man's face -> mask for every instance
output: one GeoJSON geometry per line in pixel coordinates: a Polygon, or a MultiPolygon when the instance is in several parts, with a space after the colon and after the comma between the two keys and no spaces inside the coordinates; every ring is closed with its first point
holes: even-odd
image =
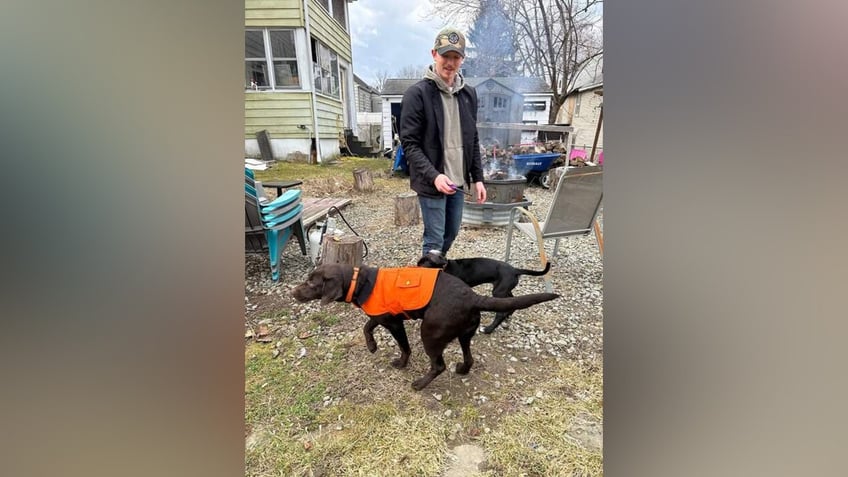
{"type": "Polygon", "coordinates": [[[454,51],[449,51],[442,55],[435,50],[431,50],[435,66],[435,71],[449,87],[453,85],[453,81],[461,66],[464,58],[458,53],[454,51]]]}

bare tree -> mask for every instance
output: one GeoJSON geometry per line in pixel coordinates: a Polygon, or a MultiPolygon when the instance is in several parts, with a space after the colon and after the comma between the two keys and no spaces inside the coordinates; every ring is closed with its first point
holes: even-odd
{"type": "MultiPolygon", "coordinates": [[[[553,99],[548,122],[554,123],[568,92],[573,88],[580,73],[598,57],[603,55],[602,38],[602,0],[502,0],[503,7],[508,14],[516,41],[517,52],[515,56],[520,62],[524,75],[542,77],[553,91],[553,99]]],[[[470,24],[480,7],[480,0],[431,0],[431,15],[452,18],[454,22],[470,24]]]]}
{"type": "Polygon", "coordinates": [[[398,70],[395,75],[394,78],[413,79],[418,79],[423,77],[426,67],[419,65],[406,65],[398,70]]]}
{"type": "Polygon", "coordinates": [[[388,71],[384,70],[378,70],[375,74],[374,87],[378,92],[382,93],[386,81],[389,77],[388,71]]]}
{"type": "Polygon", "coordinates": [[[502,0],[480,0],[480,9],[475,16],[473,24],[469,27],[467,36],[470,43],[468,56],[463,64],[463,71],[467,76],[490,77],[516,76],[518,63],[515,59],[516,48],[512,28],[502,5],[502,0]]]}

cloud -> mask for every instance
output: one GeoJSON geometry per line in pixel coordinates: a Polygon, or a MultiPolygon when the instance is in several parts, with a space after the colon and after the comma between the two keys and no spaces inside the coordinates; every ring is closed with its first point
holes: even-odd
{"type": "Polygon", "coordinates": [[[425,15],[429,8],[429,0],[360,0],[349,4],[354,71],[362,78],[371,78],[380,70],[387,71],[391,75],[406,66],[413,65],[429,64],[431,59],[429,51],[432,45],[433,36],[444,25],[440,19],[426,19],[425,15]]]}

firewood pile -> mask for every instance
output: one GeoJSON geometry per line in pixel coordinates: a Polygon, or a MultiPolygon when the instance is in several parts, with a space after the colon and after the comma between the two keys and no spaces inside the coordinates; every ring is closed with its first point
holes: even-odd
{"type": "Polygon", "coordinates": [[[569,162],[569,166],[576,167],[581,167],[587,165],[588,159],[588,158],[578,156],[572,158],[567,162],[569,162]]]}
{"type": "Polygon", "coordinates": [[[567,148],[566,144],[560,141],[548,141],[543,143],[512,145],[505,147],[497,145],[481,146],[481,156],[484,173],[486,180],[505,180],[515,175],[508,172],[514,169],[514,164],[513,155],[557,153],[561,153],[561,157],[557,159],[551,164],[551,168],[565,165],[567,148]]]}

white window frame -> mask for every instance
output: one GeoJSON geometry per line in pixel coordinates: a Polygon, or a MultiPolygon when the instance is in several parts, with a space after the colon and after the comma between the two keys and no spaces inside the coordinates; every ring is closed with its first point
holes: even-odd
{"type": "MultiPolygon", "coordinates": [[[[263,87],[252,87],[249,85],[245,85],[245,90],[260,92],[302,90],[306,79],[303,75],[304,72],[300,58],[302,56],[301,52],[303,48],[298,38],[299,37],[297,29],[290,28],[268,27],[253,27],[249,28],[245,28],[245,32],[252,31],[258,31],[262,32],[263,44],[265,56],[264,58],[268,78],[270,85],[263,87]],[[271,42],[271,31],[286,31],[291,33],[295,51],[295,57],[274,57],[271,42]],[[276,72],[274,66],[274,60],[280,60],[292,62],[297,65],[298,73],[298,85],[277,86],[276,72]]],[[[245,68],[247,61],[259,61],[258,57],[246,58],[245,59],[245,68]]]]}
{"type": "Polygon", "coordinates": [[[339,54],[322,41],[313,37],[314,45],[314,54],[317,60],[312,62],[311,66],[313,69],[313,83],[312,88],[317,93],[337,100],[341,100],[341,79],[340,67],[342,59],[339,54]],[[330,79],[336,78],[335,89],[335,95],[332,88],[326,92],[323,87],[319,88],[317,83],[325,79],[322,73],[324,69],[320,64],[321,49],[327,50],[329,66],[326,69],[330,74],[330,79]],[[335,54],[335,62],[331,58],[335,54]],[[333,70],[333,63],[335,64],[334,72],[333,70]]]}

